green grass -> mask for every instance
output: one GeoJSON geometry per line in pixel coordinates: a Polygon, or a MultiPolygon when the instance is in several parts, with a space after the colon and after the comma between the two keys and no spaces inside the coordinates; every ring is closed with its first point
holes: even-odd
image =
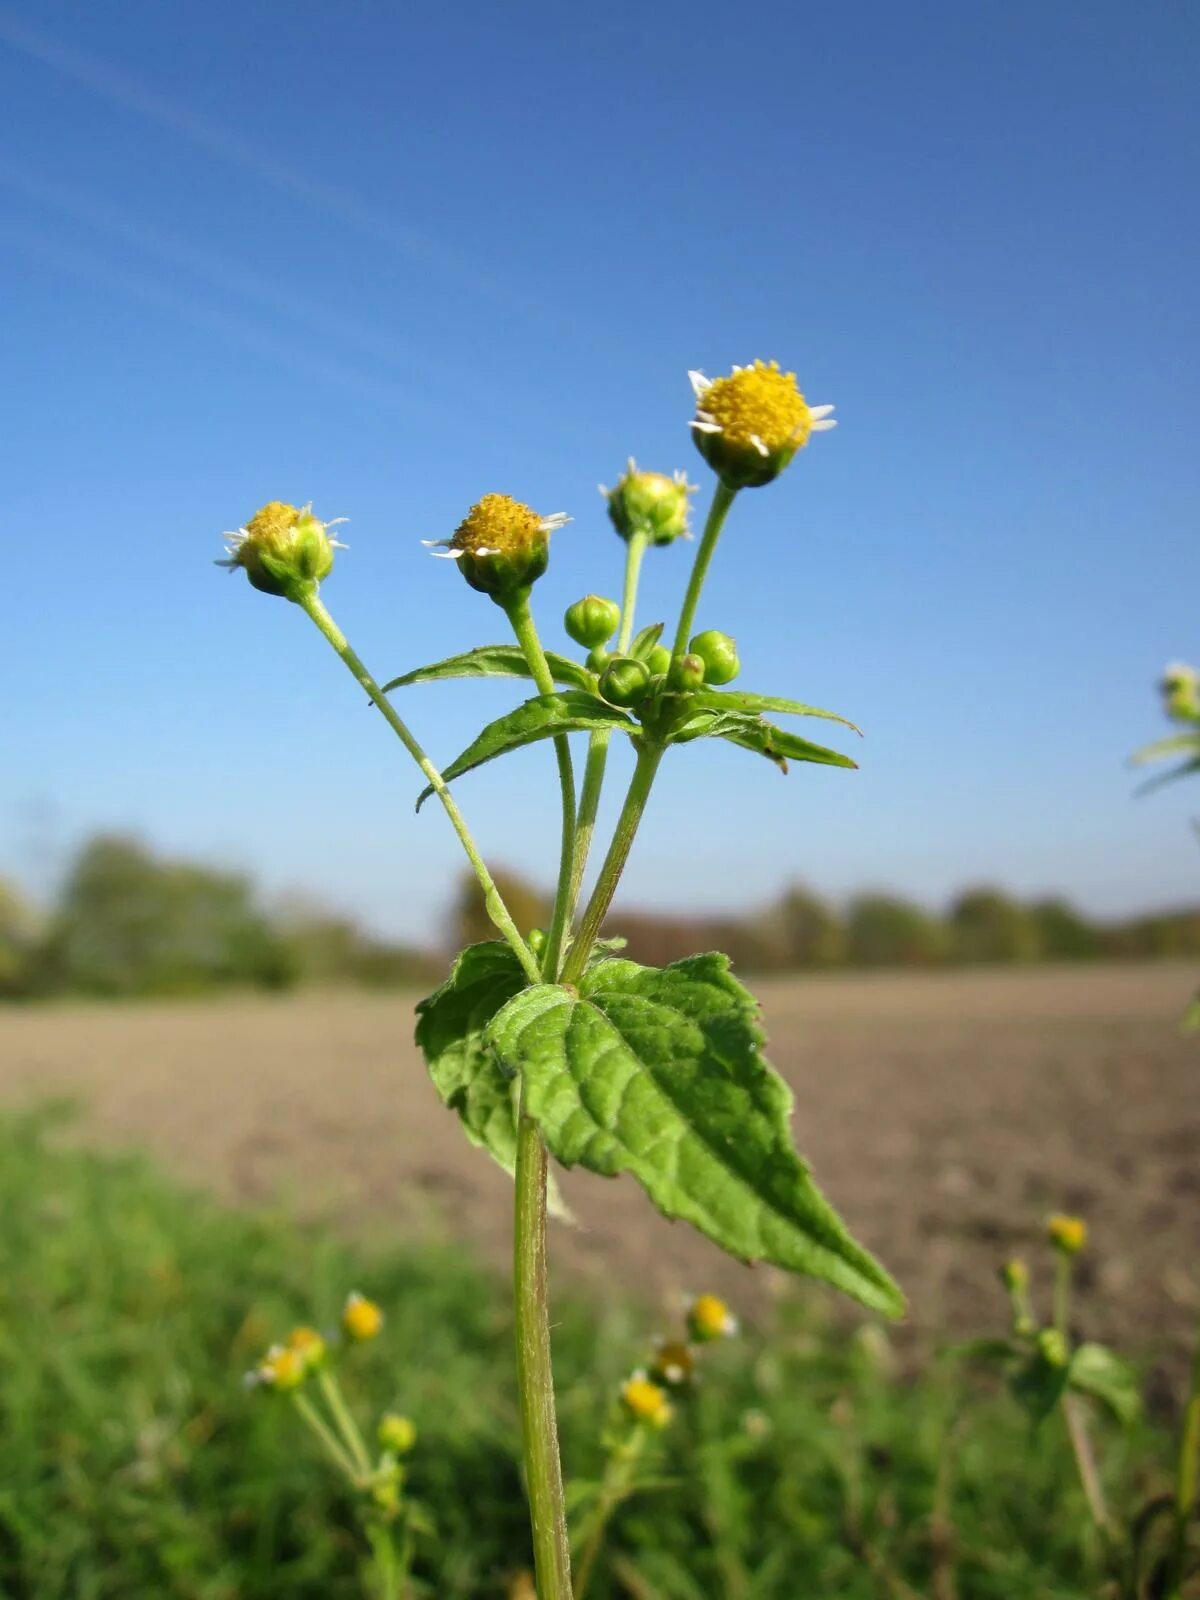
{"type": "MultiPolygon", "coordinates": [[[[431,1513],[438,1537],[422,1544],[417,1571],[421,1595],[499,1597],[530,1557],[515,1452],[516,1428],[507,1291],[456,1249],[401,1246],[374,1254],[274,1216],[232,1212],[169,1181],[140,1159],[91,1154],[59,1136],[56,1113],[0,1120],[0,1593],[8,1600],[284,1600],[331,1600],[363,1594],[362,1552],[352,1503],[314,1451],[286,1400],[245,1390],[240,1378],[270,1338],[300,1320],[332,1326],[347,1289],[362,1288],[388,1310],[384,1336],[349,1357],[345,1379],[366,1424],[386,1406],[410,1413],[421,1431],[409,1482],[431,1513]]],[[[661,1486],[624,1506],[591,1596],[653,1600],[783,1600],[957,1595],[958,1600],[1052,1600],[1101,1594],[1101,1558],[1056,1422],[1035,1438],[1006,1397],[964,1393],[944,1363],[909,1381],[895,1374],[884,1332],[870,1325],[848,1338],[822,1323],[823,1294],[803,1292],[782,1304],[771,1325],[713,1352],[698,1392],[666,1439],[661,1486]]],[[[601,1425],[616,1382],[640,1356],[655,1324],[642,1309],[561,1300],[556,1342],[567,1474],[596,1473],[601,1425]]],[[[1110,1491],[1121,1509],[1167,1481],[1170,1441],[1146,1430],[1128,1439],[1101,1431],[1110,1491]]]]}

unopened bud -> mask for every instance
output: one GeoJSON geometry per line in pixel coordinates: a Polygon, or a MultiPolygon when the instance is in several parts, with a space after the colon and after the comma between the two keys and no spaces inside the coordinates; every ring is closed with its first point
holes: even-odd
{"type": "Polygon", "coordinates": [[[1015,1258],[1005,1262],[1000,1271],[1000,1277],[1006,1289],[1011,1293],[1022,1293],[1028,1286],[1028,1269],[1024,1261],[1015,1258]]]}
{"type": "Polygon", "coordinates": [[[1045,1363],[1053,1367],[1060,1368],[1065,1367],[1069,1360],[1069,1351],[1066,1339],[1058,1329],[1049,1328],[1041,1330],[1037,1335],[1036,1344],[1038,1354],[1045,1363]]]}
{"type": "Polygon", "coordinates": [[[612,490],[600,487],[608,502],[609,516],[618,532],[627,541],[635,534],[658,546],[688,535],[688,496],[696,491],[680,470],[672,476],[638,469],[631,457],[626,472],[612,490]]]}
{"type": "Polygon", "coordinates": [[[691,638],[689,646],[690,652],[700,657],[704,664],[706,683],[716,686],[724,685],[732,681],[741,670],[735,641],[728,635],[716,630],[707,630],[691,638]]]}
{"type": "Polygon", "coordinates": [[[649,670],[653,676],[663,676],[669,671],[672,659],[670,650],[666,646],[660,645],[655,645],[645,658],[649,670]]]}
{"type": "Polygon", "coordinates": [[[230,569],[243,568],[252,586],[262,592],[296,601],[316,592],[319,583],[332,570],[335,548],[342,548],[328,530],[344,519],[326,523],[313,516],[310,506],[299,508],[283,502],[271,502],[263,506],[243,527],[227,535],[227,558],[218,564],[230,569]]]}
{"type": "Polygon", "coordinates": [[[1067,1256],[1076,1256],[1086,1247],[1088,1233],[1086,1222],[1081,1218],[1060,1214],[1056,1214],[1048,1218],[1046,1225],[1047,1237],[1056,1250],[1067,1256]]]}
{"type": "Polygon", "coordinates": [[[600,678],[599,688],[601,695],[613,705],[625,707],[633,705],[645,694],[650,678],[650,672],[645,662],[629,656],[616,656],[606,666],[600,678]]]}
{"type": "Polygon", "coordinates": [[[705,678],[705,663],[698,654],[690,653],[673,659],[669,667],[668,678],[669,687],[677,691],[686,691],[701,688],[705,678]]]}
{"type": "Polygon", "coordinates": [[[387,1413],[380,1420],[377,1436],[382,1448],[398,1456],[406,1454],[414,1447],[417,1435],[415,1426],[408,1417],[394,1413],[387,1413]]]}
{"type": "Polygon", "coordinates": [[[1173,720],[1181,722],[1200,722],[1200,674],[1191,666],[1181,663],[1175,663],[1166,668],[1159,685],[1165,714],[1173,720]]]}
{"type": "Polygon", "coordinates": [[[620,620],[620,608],[614,601],[594,595],[588,595],[573,604],[565,613],[564,622],[565,631],[574,642],[588,649],[605,645],[617,630],[620,620]]]}

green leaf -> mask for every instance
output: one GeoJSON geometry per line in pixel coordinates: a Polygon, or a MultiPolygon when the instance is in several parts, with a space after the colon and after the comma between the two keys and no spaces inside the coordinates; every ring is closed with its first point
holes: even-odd
{"type": "Polygon", "coordinates": [[[584,975],[577,990],[547,983],[526,989],[507,1003],[485,1031],[507,1069],[522,1074],[524,1103],[557,1160],[607,1176],[629,1171],[667,1217],[685,1219],[734,1256],[749,1262],[761,1260],[823,1279],[877,1309],[899,1316],[905,1301],[887,1274],[855,1241],[820,1193],[790,1140],[791,1092],[764,1060],[757,1002],[731,974],[726,956],[706,953],[657,970],[624,960],[603,961],[584,975]]]}
{"type": "MultiPolygon", "coordinates": [[[[628,716],[591,693],[566,691],[559,693],[534,697],[486,726],[470,746],[443,770],[443,779],[450,781],[492,760],[536,741],[560,734],[583,731],[591,732],[621,728],[631,733],[637,732],[637,726],[628,716]]],[[[431,785],[423,790],[417,801],[417,811],[434,791],[431,785]]]]}
{"type": "Polygon", "coordinates": [[[1200,733],[1193,731],[1165,737],[1140,748],[1128,758],[1130,766],[1144,765],[1164,758],[1168,756],[1188,752],[1200,753],[1200,733]]]}
{"type": "Polygon", "coordinates": [[[1127,1426],[1135,1421],[1141,1409],[1141,1399],[1136,1376],[1130,1367],[1106,1347],[1092,1343],[1084,1343],[1073,1353],[1068,1372],[1068,1384],[1071,1389],[1086,1395],[1103,1405],[1118,1422],[1127,1426]]]}
{"type": "Polygon", "coordinates": [[[515,1167],[516,1126],[511,1079],[484,1040],[484,1029],[504,1004],[523,988],[528,981],[509,944],[499,940],[471,945],[456,958],[444,983],[417,1006],[416,1041],[423,1054],[434,1085],[443,1103],[458,1115],[471,1142],[485,1148],[510,1175],[515,1167]]]}
{"type": "MultiPolygon", "coordinates": [[[[522,650],[515,645],[497,644],[483,646],[413,670],[393,679],[382,686],[384,692],[414,684],[455,678],[478,677],[511,677],[532,678],[531,672],[522,650]]],[[[584,665],[552,652],[546,652],[546,658],[555,681],[575,688],[586,689],[591,688],[592,676],[584,665]]]]}
{"type": "Polygon", "coordinates": [[[628,653],[637,659],[646,660],[659,641],[664,630],[664,624],[660,622],[641,629],[633,639],[628,653]]]}
{"type": "Polygon", "coordinates": [[[748,692],[703,688],[693,693],[693,700],[699,706],[715,710],[739,711],[756,714],[766,712],[816,717],[840,723],[861,735],[862,730],[850,720],[836,713],[785,698],[761,695],[748,692]]]}
{"type": "Polygon", "coordinates": [[[1051,1362],[1038,1350],[1015,1375],[1011,1383],[1011,1392],[1024,1408],[1035,1426],[1043,1421],[1054,1409],[1066,1389],[1068,1378],[1068,1368],[1066,1363],[1051,1362]]]}
{"type": "Polygon", "coordinates": [[[721,737],[736,745],[767,757],[786,773],[790,760],[857,769],[857,763],[844,754],[818,745],[777,727],[762,718],[741,713],[720,714],[717,725],[706,736],[721,737]]]}
{"type": "Polygon", "coordinates": [[[1139,796],[1153,792],[1172,782],[1200,771],[1200,755],[1165,772],[1154,776],[1138,786],[1135,792],[1139,796]]]}
{"type": "MultiPolygon", "coordinates": [[[[456,1113],[470,1142],[486,1150],[511,1177],[515,1169],[516,1147],[515,1084],[483,1037],[485,1028],[502,1006],[528,982],[510,946],[501,940],[470,945],[455,959],[445,983],[417,1005],[416,1039],[441,1102],[456,1113]]],[[[550,1208],[561,1217],[570,1215],[551,1184],[550,1208]]]]}

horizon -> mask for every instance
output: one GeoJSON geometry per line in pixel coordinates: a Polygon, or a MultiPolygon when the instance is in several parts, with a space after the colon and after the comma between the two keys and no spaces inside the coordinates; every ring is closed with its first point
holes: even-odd
{"type": "MultiPolygon", "coordinates": [[[[1153,685],[1167,660],[1200,656],[1195,600],[1199,396],[1193,359],[1200,232],[1192,175],[1200,17],[1183,8],[1136,16],[1113,1],[971,13],[940,0],[915,19],[873,0],[852,17],[766,7],[745,39],[714,4],[575,15],[528,3],[518,61],[507,17],[331,11],[252,0],[181,14],[135,0],[88,14],[55,1],[0,7],[0,79],[16,136],[0,163],[8,327],[9,695],[0,786],[0,872],[44,892],[73,844],[92,831],[134,831],[164,851],[248,869],[273,896],[299,887],[389,937],[410,939],[443,914],[445,877],[461,863],[444,818],[411,815],[420,779],[368,717],[303,618],[214,569],[222,533],[277,496],[352,519],[324,596],[379,678],[503,635],[502,615],[422,550],[491,488],[573,516],[533,597],[546,644],[561,649],[561,611],[582,592],[617,589],[621,548],[594,488],[637,461],[711,486],[690,440],[687,371],[774,356],[841,419],[773,486],[741,496],[718,557],[722,603],[702,619],[739,637],[745,688],[774,689],[843,711],[866,729],[856,773],[796,769],[786,778],[730,749],[689,746],[667,765],[632,858],[624,903],[709,915],[761,903],[792,879],[837,902],[871,884],[937,906],[958,886],[993,881],[1023,899],[1062,896],[1097,918],[1187,903],[1200,889],[1187,786],[1135,802],[1128,753],[1166,730],[1153,685]],[[715,851],[708,823],[736,805],[740,828],[715,851]]],[[[484,848],[504,837],[507,866],[528,875],[540,846],[536,796],[554,785],[549,753],[534,749],[456,786],[484,848]]],[[[441,765],[514,698],[504,685],[400,690],[405,715],[441,765]]],[[[684,586],[683,551],[648,556],[641,621],[671,616],[684,586]]]]}

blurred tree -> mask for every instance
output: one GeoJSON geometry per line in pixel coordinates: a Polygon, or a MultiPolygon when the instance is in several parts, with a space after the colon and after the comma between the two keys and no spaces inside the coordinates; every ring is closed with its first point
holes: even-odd
{"type": "MultiPolygon", "coordinates": [[[[487,915],[481,890],[473,873],[468,868],[460,876],[451,914],[450,934],[456,950],[466,945],[501,938],[500,934],[487,915]]],[[[546,928],[552,912],[552,898],[520,876],[503,868],[492,869],[492,876],[518,928],[525,934],[535,928],[546,928]]]]}
{"type": "Polygon", "coordinates": [[[852,964],[866,966],[893,965],[932,966],[946,959],[947,939],[944,927],[935,917],[917,905],[901,898],[879,893],[867,893],[854,898],[847,909],[847,951],[852,964]]]}
{"type": "Polygon", "coordinates": [[[835,910],[818,895],[802,886],[795,885],[788,888],[777,903],[769,909],[764,919],[770,931],[768,943],[772,953],[771,965],[781,970],[830,967],[845,962],[847,951],[846,928],[835,910]]]}
{"type": "Polygon", "coordinates": [[[953,903],[947,920],[953,960],[966,963],[1027,962],[1038,958],[1038,926],[1028,909],[1000,890],[992,887],[976,887],[964,891],[953,903]]]}
{"type": "Polygon", "coordinates": [[[38,936],[38,916],[15,886],[0,878],[0,998],[27,994],[31,981],[30,964],[38,936]]]}
{"type": "Polygon", "coordinates": [[[441,976],[440,966],[428,952],[373,937],[350,918],[332,913],[303,897],[291,896],[279,905],[275,919],[277,930],[289,950],[298,983],[322,985],[356,983],[371,987],[399,987],[436,980],[441,976]]]}
{"type": "Polygon", "coordinates": [[[1093,958],[1102,953],[1102,936],[1100,931],[1065,900],[1053,898],[1033,903],[1028,910],[1036,929],[1038,958],[1051,961],[1069,961],[1093,958]]]}

